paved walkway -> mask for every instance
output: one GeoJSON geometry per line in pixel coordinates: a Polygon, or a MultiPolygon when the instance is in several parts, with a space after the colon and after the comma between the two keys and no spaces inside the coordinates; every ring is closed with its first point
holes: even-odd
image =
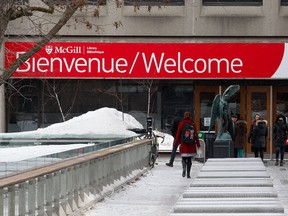
{"type": "MultiPolygon", "coordinates": [[[[252,193],[244,189],[251,185],[256,184],[261,186],[261,190],[255,189],[257,194],[263,197],[253,201],[251,205],[256,205],[259,211],[259,202],[266,200],[265,202],[269,203],[270,207],[274,207],[275,211],[274,216],[288,215],[288,162],[282,167],[275,167],[273,161],[267,161],[264,166],[257,167],[255,166],[249,166],[252,171],[246,178],[250,181],[245,181],[239,180],[233,184],[229,181],[224,182],[206,178],[204,173],[209,173],[213,175],[215,171],[219,173],[223,171],[223,166],[215,169],[197,162],[193,162],[192,169],[192,178],[188,179],[181,176],[181,158],[177,156],[173,168],[164,165],[168,160],[169,155],[161,155],[156,166],[150,171],[134,182],[124,187],[119,191],[112,194],[112,196],[106,198],[101,202],[96,203],[86,211],[79,214],[82,216],[102,216],[106,216],[155,215],[160,216],[175,215],[180,216],[184,215],[189,216],[199,215],[204,216],[203,212],[198,214],[184,213],[173,213],[180,201],[181,203],[186,190],[191,191],[191,183],[198,184],[199,189],[203,183],[213,185],[213,187],[221,187],[221,184],[227,184],[226,186],[226,193],[243,194],[247,194],[252,193]],[[236,183],[239,190],[230,191],[227,188],[234,188],[236,183]],[[259,182],[254,180],[255,175],[260,175],[259,182]],[[200,172],[201,169],[206,169],[205,172],[200,172]],[[281,207],[283,211],[283,205],[285,214],[281,212],[281,207]],[[214,169],[213,172],[208,169],[214,169]],[[198,180],[202,178],[202,182],[198,180]]],[[[228,197],[227,201],[221,200],[230,208],[235,209],[235,202],[228,197]]],[[[244,196],[243,200],[238,200],[238,204],[247,209],[247,199],[252,199],[244,196]]],[[[264,216],[271,216],[271,209],[269,213],[253,214],[253,216],[259,215],[264,216]]],[[[199,191],[201,197],[196,198],[198,199],[208,198],[202,195],[207,192],[199,191]]],[[[208,197],[210,204],[216,201],[208,197]]],[[[220,209],[218,214],[212,214],[224,216],[220,209]]],[[[241,166],[236,166],[238,170],[241,174],[241,166]]],[[[234,213],[233,216],[243,215],[244,214],[234,213]]],[[[187,209],[187,204],[182,204],[179,206],[183,206],[187,209]]],[[[214,195],[218,192],[214,190],[214,195]]],[[[230,172],[231,177],[235,178],[230,172]]],[[[264,208],[269,209],[265,205],[264,208]]],[[[253,209],[250,205],[250,210],[253,209]]]]}
{"type": "Polygon", "coordinates": [[[283,205],[285,209],[285,213],[288,214],[288,161],[284,161],[287,163],[282,167],[273,165],[275,164],[275,162],[270,160],[271,161],[267,161],[266,167],[269,174],[272,180],[274,187],[276,190],[278,194],[278,196],[283,205]]]}

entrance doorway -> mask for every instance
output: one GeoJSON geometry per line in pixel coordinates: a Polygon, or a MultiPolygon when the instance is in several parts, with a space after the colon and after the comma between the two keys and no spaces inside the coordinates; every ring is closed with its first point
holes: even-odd
{"type": "MultiPolygon", "coordinates": [[[[273,124],[271,124],[270,109],[271,111],[270,104],[270,87],[268,86],[249,86],[247,87],[246,100],[246,119],[248,126],[248,132],[247,136],[249,134],[253,119],[256,114],[260,114],[261,118],[262,118],[268,122],[268,136],[266,142],[266,147],[264,151],[266,153],[270,153],[271,149],[271,147],[270,138],[273,124]]],[[[251,147],[251,143],[247,143],[246,148],[246,153],[252,153],[251,147]]]]}
{"type": "MultiPolygon", "coordinates": [[[[232,113],[239,113],[247,122],[247,137],[250,130],[253,118],[256,113],[259,113],[263,119],[267,120],[268,124],[269,131],[266,143],[265,153],[273,152],[271,139],[270,139],[272,131],[273,123],[271,120],[276,118],[276,114],[272,118],[270,115],[272,108],[271,103],[270,90],[271,86],[240,86],[240,91],[235,94],[229,101],[228,105],[229,109],[232,113]]],[[[221,92],[223,93],[228,86],[195,86],[195,110],[194,117],[197,129],[200,131],[204,131],[207,132],[209,127],[211,114],[211,108],[214,97],[221,92]]],[[[279,107],[284,109],[283,101],[288,101],[288,91],[284,96],[279,89],[277,98],[279,98],[277,103],[275,102],[272,104],[278,104],[279,107]]],[[[251,143],[247,142],[245,150],[246,154],[252,154],[251,143]]],[[[285,106],[285,111],[288,111],[288,102],[286,110],[286,103],[285,106]]],[[[215,132],[215,126],[212,131],[215,132]]]]}
{"type": "MultiPolygon", "coordinates": [[[[219,86],[208,86],[210,87],[204,86],[195,86],[195,105],[194,120],[198,131],[203,131],[207,132],[209,128],[210,122],[211,111],[212,103],[214,99],[215,95],[219,94],[219,86]]],[[[213,128],[213,131],[215,131],[215,128],[213,128]]]]}

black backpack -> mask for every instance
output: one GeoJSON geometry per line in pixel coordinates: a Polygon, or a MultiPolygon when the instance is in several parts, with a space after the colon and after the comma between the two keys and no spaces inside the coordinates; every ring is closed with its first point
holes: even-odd
{"type": "Polygon", "coordinates": [[[186,123],[185,123],[182,130],[181,135],[181,143],[188,144],[194,144],[195,142],[195,129],[193,125],[193,122],[192,124],[186,123]]]}

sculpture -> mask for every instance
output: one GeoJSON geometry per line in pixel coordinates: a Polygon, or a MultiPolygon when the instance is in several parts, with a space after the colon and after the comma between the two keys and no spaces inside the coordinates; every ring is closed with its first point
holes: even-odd
{"type": "Polygon", "coordinates": [[[216,95],[214,99],[212,104],[211,115],[211,119],[209,129],[210,132],[217,117],[218,129],[216,140],[231,140],[231,136],[230,135],[227,131],[229,117],[228,106],[228,100],[240,89],[240,85],[230,85],[224,92],[222,96],[220,94],[216,95]]]}

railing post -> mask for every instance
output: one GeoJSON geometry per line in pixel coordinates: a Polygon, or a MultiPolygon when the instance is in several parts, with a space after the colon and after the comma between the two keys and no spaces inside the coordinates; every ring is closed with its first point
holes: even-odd
{"type": "Polygon", "coordinates": [[[38,215],[44,215],[44,197],[45,197],[44,193],[45,189],[44,182],[44,177],[42,176],[38,178],[37,185],[37,205],[38,215]]]}
{"type": "Polygon", "coordinates": [[[61,211],[63,211],[64,215],[67,215],[67,187],[67,169],[62,169],[60,172],[60,192],[59,196],[60,200],[60,208],[59,210],[61,216],[61,211]]]}
{"type": "Polygon", "coordinates": [[[78,189],[79,187],[78,196],[79,196],[78,203],[78,207],[82,205],[83,202],[84,204],[84,195],[85,183],[84,178],[85,180],[85,168],[86,162],[85,164],[81,164],[78,169],[77,174],[78,172],[78,189]]]}
{"type": "Polygon", "coordinates": [[[26,214],[26,185],[27,183],[25,182],[23,182],[19,184],[18,187],[19,194],[18,197],[19,202],[18,205],[19,216],[25,216],[26,214]]]}
{"type": "Polygon", "coordinates": [[[66,185],[67,193],[67,200],[68,204],[66,209],[66,213],[68,214],[72,212],[73,210],[73,183],[72,185],[73,174],[72,176],[73,167],[70,168],[69,167],[66,173],[67,173],[66,179],[67,183],[66,182],[67,187],[66,185]]]}
{"type": "Polygon", "coordinates": [[[28,211],[29,209],[28,215],[31,216],[35,216],[35,204],[36,206],[35,199],[36,201],[35,192],[36,192],[35,187],[35,181],[36,183],[35,179],[30,179],[28,182],[28,211]]]}
{"type": "Polygon", "coordinates": [[[60,174],[59,172],[55,172],[52,178],[52,183],[53,187],[52,185],[53,193],[53,198],[52,203],[53,201],[53,206],[54,212],[55,212],[57,216],[59,216],[60,213],[59,212],[60,208],[58,207],[60,207],[59,202],[60,202],[59,198],[60,194],[60,174]]]}
{"type": "Polygon", "coordinates": [[[80,176],[79,175],[79,167],[82,165],[75,165],[73,169],[73,180],[72,180],[74,192],[74,201],[75,205],[73,209],[73,211],[79,207],[79,184],[80,186],[79,180],[80,176]]]}
{"type": "Polygon", "coordinates": [[[52,184],[52,174],[48,174],[46,175],[45,184],[45,195],[46,199],[44,200],[46,200],[45,204],[46,210],[46,215],[48,216],[52,216],[52,196],[53,192],[52,189],[53,191],[52,184]]]}
{"type": "Polygon", "coordinates": [[[4,199],[3,198],[4,194],[3,193],[4,189],[1,188],[0,191],[0,215],[4,215],[4,199]]]}
{"type": "MultiPolygon", "coordinates": [[[[90,162],[86,162],[85,165],[83,174],[84,178],[84,192],[88,197],[89,195],[89,188],[90,172],[89,174],[90,168],[90,162]]],[[[86,201],[85,196],[84,197],[83,201],[85,202],[86,201]]]]}
{"type": "Polygon", "coordinates": [[[88,195],[93,194],[93,196],[96,192],[97,183],[97,178],[96,178],[97,176],[95,170],[96,165],[96,161],[94,160],[93,160],[89,162],[89,172],[88,170],[89,181],[88,185],[89,187],[89,192],[87,193],[88,195]]]}
{"type": "Polygon", "coordinates": [[[13,185],[14,186],[9,186],[8,189],[8,215],[10,216],[14,216],[15,214],[15,186],[13,185]]]}

